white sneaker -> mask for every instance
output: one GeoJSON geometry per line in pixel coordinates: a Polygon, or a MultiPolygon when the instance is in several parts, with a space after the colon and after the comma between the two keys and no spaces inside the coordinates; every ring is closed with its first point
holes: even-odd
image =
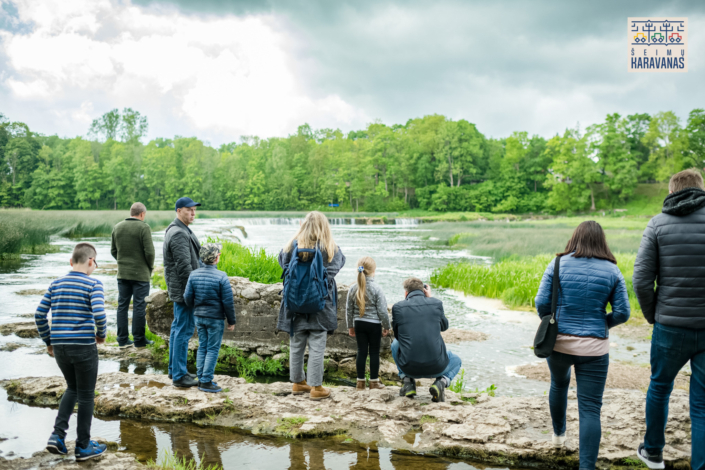
{"type": "Polygon", "coordinates": [[[656,455],[652,455],[647,452],[644,447],[644,443],[641,443],[638,448],[637,455],[642,462],[650,469],[657,470],[664,469],[665,465],[663,461],[662,454],[656,455]]]}
{"type": "Polygon", "coordinates": [[[566,441],[566,434],[565,432],[562,436],[558,436],[554,434],[553,434],[552,438],[552,442],[555,448],[556,447],[563,447],[566,441]]]}

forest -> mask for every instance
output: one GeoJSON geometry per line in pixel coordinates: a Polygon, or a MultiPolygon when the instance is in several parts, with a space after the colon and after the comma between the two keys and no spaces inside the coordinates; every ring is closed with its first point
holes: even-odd
{"type": "Polygon", "coordinates": [[[581,129],[579,125],[549,139],[518,131],[505,138],[486,137],[473,123],[432,114],[390,126],[377,121],[358,131],[345,132],[331,129],[314,130],[304,123],[294,135],[264,139],[252,136],[215,148],[195,137],[156,138],[144,144],[148,128],[147,118],[131,108],[115,109],[94,120],[85,137],[67,138],[33,132],[29,126],[0,114],[0,207],[44,209],[125,209],[139,199],[150,209],[170,209],[176,199],[186,194],[210,210],[295,210],[400,211],[415,208],[434,211],[470,211],[504,213],[569,213],[617,208],[629,201],[639,183],[663,182],[680,169],[705,167],[705,110],[693,109],[684,124],[672,111],[628,115],[608,114],[603,122],[581,129]]]}

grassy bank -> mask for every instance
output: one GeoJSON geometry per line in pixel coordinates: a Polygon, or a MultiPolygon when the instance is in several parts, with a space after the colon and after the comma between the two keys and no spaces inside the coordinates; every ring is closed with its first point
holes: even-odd
{"type": "Polygon", "coordinates": [[[277,283],[281,280],[282,268],[280,267],[276,256],[268,254],[263,248],[251,247],[247,247],[232,241],[214,239],[209,237],[207,242],[214,242],[222,244],[221,258],[218,264],[218,269],[226,272],[228,276],[236,276],[248,278],[251,282],[257,282],[267,284],[277,283]]]}
{"type": "MultiPolygon", "coordinates": [[[[460,291],[468,295],[480,296],[501,299],[505,305],[512,308],[527,307],[535,307],[534,301],[543,274],[547,266],[555,258],[551,255],[538,255],[529,257],[502,260],[492,265],[467,263],[468,262],[452,263],[436,270],[433,274],[431,280],[435,285],[460,291]]],[[[626,280],[632,315],[642,317],[641,311],[632,287],[632,279],[635,254],[617,254],[618,265],[626,280]]]]}

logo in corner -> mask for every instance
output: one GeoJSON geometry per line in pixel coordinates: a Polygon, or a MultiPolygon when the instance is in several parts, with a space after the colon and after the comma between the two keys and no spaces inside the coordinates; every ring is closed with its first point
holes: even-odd
{"type": "Polygon", "coordinates": [[[687,18],[651,18],[628,18],[628,72],[687,72],[687,18]]]}

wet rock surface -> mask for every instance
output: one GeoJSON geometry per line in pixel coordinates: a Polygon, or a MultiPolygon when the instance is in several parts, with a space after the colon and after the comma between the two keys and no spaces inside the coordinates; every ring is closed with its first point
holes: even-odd
{"type": "Polygon", "coordinates": [[[67,441],[66,444],[68,451],[68,456],[61,456],[52,454],[45,450],[35,453],[29,458],[5,459],[0,456],[0,468],[7,470],[23,470],[49,468],[63,470],[77,470],[90,469],[113,470],[140,470],[148,468],[136,461],[134,455],[127,453],[119,452],[115,452],[117,445],[100,438],[93,438],[93,440],[107,444],[109,449],[104,455],[84,462],[76,462],[73,456],[75,448],[75,441],[67,441]]]}
{"type": "MultiPolygon", "coordinates": [[[[606,388],[647,390],[649,385],[651,370],[648,365],[644,366],[615,362],[611,362],[609,365],[606,388]]],[[[530,379],[550,382],[550,373],[546,361],[539,363],[520,366],[516,368],[516,373],[530,379]]],[[[684,372],[680,372],[676,378],[674,387],[678,389],[689,390],[689,378],[684,372]]],[[[571,386],[576,387],[575,374],[571,373],[571,386]]]]}
{"type": "MultiPolygon", "coordinates": [[[[261,435],[284,435],[292,437],[310,437],[340,434],[361,442],[374,442],[403,452],[434,453],[483,461],[504,466],[533,466],[541,468],[577,468],[578,450],[578,413],[575,392],[570,392],[567,423],[568,441],[564,448],[557,449],[551,446],[551,424],[547,397],[490,397],[486,395],[465,395],[476,400],[474,405],[462,400],[459,395],[447,390],[446,403],[432,403],[427,388],[418,388],[418,397],[412,400],[398,396],[399,387],[388,387],[384,390],[358,391],[350,387],[333,387],[330,400],[312,401],[305,395],[292,395],[289,383],[247,384],[243,379],[221,376],[214,378],[224,389],[223,393],[209,394],[193,389],[176,389],[164,375],[136,375],[117,372],[99,375],[95,411],[97,416],[190,422],[208,426],[236,427],[261,435]]],[[[645,394],[639,391],[608,390],[605,394],[602,415],[603,436],[599,456],[601,466],[617,468],[627,459],[632,459],[645,430],[644,414],[645,394]]],[[[668,465],[684,466],[690,454],[690,419],[687,393],[676,389],[672,396],[664,457],[668,465]]],[[[34,405],[56,406],[65,388],[63,377],[22,378],[2,383],[11,399],[34,405]]]]}
{"type": "Polygon", "coordinates": [[[12,323],[0,324],[0,334],[4,336],[14,334],[19,337],[24,338],[38,338],[39,336],[35,322],[31,321],[32,322],[20,322],[12,323]]]}

